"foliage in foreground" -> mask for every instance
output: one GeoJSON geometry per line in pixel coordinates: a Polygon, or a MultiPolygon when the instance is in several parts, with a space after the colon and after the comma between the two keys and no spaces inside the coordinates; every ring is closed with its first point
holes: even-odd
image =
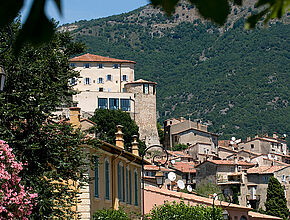
{"type": "Polygon", "coordinates": [[[93,214],[93,220],[128,220],[130,219],[126,213],[121,209],[117,210],[109,209],[102,209],[104,210],[99,210],[93,214]]]}
{"type": "Polygon", "coordinates": [[[12,152],[12,149],[4,141],[0,140],[0,219],[22,219],[26,220],[31,213],[32,209],[36,204],[36,200],[37,194],[31,192],[32,190],[24,187],[19,176],[19,174],[23,168],[21,162],[17,162],[15,156],[12,152]]]}
{"type": "MultiPolygon", "coordinates": [[[[4,89],[0,94],[0,133],[1,139],[5,140],[12,147],[17,160],[27,162],[20,174],[25,187],[31,188],[38,194],[38,198],[37,204],[32,211],[30,218],[35,219],[43,219],[62,218],[66,215],[70,216],[73,215],[71,208],[73,206],[78,185],[73,189],[67,184],[69,179],[81,183],[87,180],[84,174],[87,163],[83,150],[79,147],[83,142],[83,136],[79,131],[75,131],[70,124],[64,123],[55,123],[50,119],[54,111],[66,101],[72,92],[67,82],[69,78],[77,77],[78,73],[74,71],[70,68],[68,60],[73,54],[80,53],[83,49],[82,45],[72,42],[71,38],[68,33],[55,33],[51,42],[41,47],[35,48],[31,45],[27,45],[20,51],[18,57],[10,51],[0,55],[0,63],[8,74],[4,89]]],[[[19,23],[12,26],[16,36],[19,32],[19,23]]]]}
{"type": "Polygon", "coordinates": [[[173,146],[172,149],[174,151],[182,151],[188,148],[189,147],[185,144],[177,144],[173,146]]]}
{"type": "Polygon", "coordinates": [[[202,181],[202,182],[198,184],[196,189],[195,191],[198,195],[203,196],[208,198],[215,193],[218,195],[219,199],[220,200],[225,201],[225,198],[222,193],[221,187],[218,185],[210,182],[204,181],[202,181]]]}
{"type": "Polygon", "coordinates": [[[173,203],[165,202],[163,205],[159,206],[155,206],[146,217],[145,219],[158,220],[162,219],[171,220],[191,219],[196,220],[221,220],[223,219],[222,214],[222,209],[220,208],[215,207],[215,210],[211,207],[197,206],[193,206],[186,204],[182,201],[180,203],[176,203],[175,200],[173,203]]]}
{"type": "Polygon", "coordinates": [[[287,201],[285,197],[284,189],[280,183],[276,178],[272,176],[269,180],[267,191],[267,198],[265,204],[266,210],[266,214],[274,216],[280,217],[285,220],[289,218],[289,210],[287,207],[287,201]]]}

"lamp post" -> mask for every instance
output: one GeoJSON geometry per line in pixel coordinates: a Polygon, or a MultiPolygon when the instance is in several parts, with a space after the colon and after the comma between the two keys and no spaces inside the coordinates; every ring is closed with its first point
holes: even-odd
{"type": "MultiPolygon", "coordinates": [[[[214,220],[216,219],[215,212],[215,200],[219,199],[218,198],[218,195],[222,195],[228,197],[228,206],[226,207],[229,207],[231,203],[231,197],[229,196],[227,196],[222,193],[215,193],[212,195],[213,201],[213,218],[214,220]]],[[[222,213],[223,217],[224,220],[228,220],[229,214],[227,210],[225,208],[222,213]]],[[[220,205],[221,203],[223,201],[220,201],[220,205]]]]}
{"type": "MultiPolygon", "coordinates": [[[[165,165],[168,161],[169,156],[168,153],[164,147],[160,145],[152,145],[145,149],[142,155],[142,216],[144,220],[144,201],[145,196],[144,195],[145,187],[144,170],[144,158],[148,150],[154,148],[161,148],[164,153],[165,151],[166,157],[166,159],[164,163],[158,163],[159,169],[155,176],[156,180],[156,182],[159,187],[163,185],[164,183],[165,176],[163,174],[160,169],[160,166],[165,165]]],[[[153,158],[153,164],[155,164],[155,160],[158,156],[159,155],[155,155],[153,158]]]]}

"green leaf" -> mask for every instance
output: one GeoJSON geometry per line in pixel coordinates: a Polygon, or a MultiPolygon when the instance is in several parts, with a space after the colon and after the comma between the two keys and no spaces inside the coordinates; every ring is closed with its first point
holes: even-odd
{"type": "Polygon", "coordinates": [[[62,14],[61,0],[54,0],[55,4],[56,4],[60,14],[62,14]]]}
{"type": "Polygon", "coordinates": [[[46,17],[44,10],[45,4],[45,0],[34,0],[31,10],[28,17],[19,34],[16,38],[16,41],[14,47],[16,54],[17,54],[25,42],[29,42],[36,46],[40,45],[50,40],[54,32],[54,26],[52,22],[46,17]]]}
{"type": "Polygon", "coordinates": [[[161,6],[167,14],[168,15],[172,15],[170,14],[174,13],[175,6],[176,6],[179,0],[151,0],[152,5],[156,7],[157,6],[161,6]]]}
{"type": "Polygon", "coordinates": [[[8,0],[2,0],[0,3],[0,28],[1,28],[11,23],[18,14],[23,5],[24,0],[12,0],[6,1],[8,0]]]}
{"type": "Polygon", "coordinates": [[[237,5],[242,6],[242,0],[233,0],[234,4],[237,5]]]}
{"type": "Polygon", "coordinates": [[[190,0],[191,3],[195,5],[196,5],[197,8],[202,17],[206,18],[204,19],[209,19],[218,24],[219,25],[223,25],[225,22],[229,13],[230,13],[230,9],[229,4],[227,0],[190,0]]]}

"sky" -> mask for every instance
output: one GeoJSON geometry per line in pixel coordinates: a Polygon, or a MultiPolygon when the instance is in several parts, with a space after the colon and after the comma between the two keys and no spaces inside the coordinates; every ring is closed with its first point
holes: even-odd
{"type": "MultiPolygon", "coordinates": [[[[55,5],[53,0],[47,0],[46,13],[50,18],[54,18],[62,24],[71,23],[81,20],[88,20],[115,15],[131,11],[145,5],[149,3],[149,0],[61,0],[63,13],[62,16],[60,16],[55,5]]],[[[29,11],[32,1],[33,0],[25,0],[24,8],[22,11],[22,19],[25,20],[29,11]]]]}

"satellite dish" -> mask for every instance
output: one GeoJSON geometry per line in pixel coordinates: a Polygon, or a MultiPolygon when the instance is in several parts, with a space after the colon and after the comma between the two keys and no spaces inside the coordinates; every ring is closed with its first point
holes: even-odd
{"type": "Polygon", "coordinates": [[[238,139],[236,142],[237,144],[241,142],[241,139],[238,139]]]}
{"type": "Polygon", "coordinates": [[[232,141],[236,141],[236,138],[234,137],[231,138],[232,141]]]}
{"type": "Polygon", "coordinates": [[[192,187],[189,185],[188,184],[187,189],[189,192],[192,192],[192,187]]]}
{"type": "Polygon", "coordinates": [[[230,141],[230,144],[233,145],[234,143],[234,141],[230,141]]]}
{"type": "Polygon", "coordinates": [[[176,179],[176,174],[173,172],[169,172],[168,177],[169,180],[171,181],[175,181],[176,179]]]}
{"type": "Polygon", "coordinates": [[[178,180],[177,183],[177,184],[180,189],[184,189],[185,187],[185,185],[183,181],[182,180],[178,180]]]}
{"type": "Polygon", "coordinates": [[[171,163],[174,165],[175,164],[175,160],[171,160],[171,163]]]}
{"type": "Polygon", "coordinates": [[[283,134],[283,135],[286,139],[287,135],[287,134],[283,134]]]}

